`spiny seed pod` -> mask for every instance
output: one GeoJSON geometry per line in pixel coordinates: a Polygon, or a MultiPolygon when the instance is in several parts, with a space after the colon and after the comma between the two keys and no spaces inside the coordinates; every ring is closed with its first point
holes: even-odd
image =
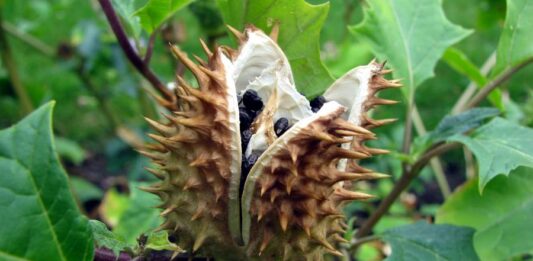
{"type": "Polygon", "coordinates": [[[376,105],[391,104],[396,102],[377,98],[376,93],[382,89],[399,87],[398,82],[385,80],[383,65],[373,61],[368,65],[355,68],[339,79],[320,97],[310,102],[296,90],[288,60],[276,43],[278,27],[274,27],[270,37],[251,25],[242,33],[230,28],[239,43],[239,48],[219,47],[212,51],[203,44],[208,60],[195,63],[176,47],[172,47],[173,54],[195,75],[199,88],[194,88],[178,76],[174,101],[159,101],[171,112],[163,123],[146,119],[159,134],[149,134],[158,143],[148,145],[143,153],[160,167],[150,171],[162,181],[146,189],[162,198],[161,209],[166,221],[160,226],[175,235],[181,247],[195,253],[201,253],[222,260],[322,260],[325,254],[343,255],[336,249],[336,243],[343,242],[344,220],[341,209],[346,202],[371,198],[367,194],[351,191],[351,182],[381,178],[385,176],[359,166],[358,161],[387,151],[364,146],[364,141],[376,138],[369,129],[385,124],[392,120],[373,120],[366,113],[376,105]]]}

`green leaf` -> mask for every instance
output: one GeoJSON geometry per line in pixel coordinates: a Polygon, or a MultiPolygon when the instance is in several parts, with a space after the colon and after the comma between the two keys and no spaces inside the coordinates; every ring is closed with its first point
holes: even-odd
{"type": "Polygon", "coordinates": [[[139,17],[134,15],[135,7],[135,0],[112,0],[112,5],[113,3],[114,8],[117,12],[122,18],[126,28],[135,38],[139,37],[141,32],[141,21],[139,17]]]}
{"type": "Polygon", "coordinates": [[[123,237],[128,242],[133,244],[141,234],[150,232],[163,222],[159,214],[160,212],[155,206],[160,204],[160,200],[157,196],[141,190],[137,187],[148,186],[148,183],[130,183],[130,195],[129,202],[125,211],[121,214],[117,224],[114,228],[113,232],[118,235],[123,237]]]}
{"type": "Polygon", "coordinates": [[[533,13],[533,1],[529,0],[507,0],[507,13],[503,31],[498,45],[497,54],[497,61],[492,73],[494,77],[509,69],[518,65],[528,60],[533,58],[533,19],[531,19],[530,14],[533,13]]]}
{"type": "Polygon", "coordinates": [[[146,5],[142,7],[133,14],[136,15],[140,18],[140,22],[143,29],[150,33],[157,29],[160,25],[173,15],[173,14],[193,1],[194,0],[149,0],[146,5]]]}
{"type": "Polygon", "coordinates": [[[159,251],[162,250],[168,250],[176,252],[181,252],[183,251],[180,247],[173,243],[168,240],[168,235],[167,231],[160,231],[156,232],[148,233],[145,248],[159,251]]]}
{"type": "Polygon", "coordinates": [[[81,215],[78,209],[69,189],[67,177],[55,153],[51,124],[52,110],[54,103],[50,102],[35,111],[17,124],[0,132],[0,260],[92,260],[93,254],[93,240],[87,219],[81,215]]]}
{"type": "Polygon", "coordinates": [[[449,47],[444,53],[442,59],[452,68],[456,71],[468,77],[472,81],[476,83],[478,87],[483,87],[487,83],[487,79],[484,77],[480,71],[461,50],[453,47],[449,47]]]}
{"type": "Polygon", "coordinates": [[[520,168],[508,177],[501,176],[497,177],[486,186],[483,195],[479,194],[477,187],[477,180],[473,179],[458,189],[445,203],[437,213],[436,218],[436,223],[446,223],[465,226],[470,226],[476,229],[474,237],[474,246],[481,259],[489,261],[509,260],[510,258],[533,250],[533,234],[529,233],[533,230],[533,223],[531,219],[533,215],[533,177],[531,169],[520,168]]]}
{"type": "Polygon", "coordinates": [[[99,247],[104,247],[108,249],[113,251],[114,255],[118,257],[121,251],[129,249],[130,250],[136,246],[128,244],[122,237],[116,235],[112,232],[108,230],[107,226],[103,223],[97,220],[90,220],[89,222],[92,230],[96,245],[99,247]]]}
{"type": "Polygon", "coordinates": [[[463,260],[467,261],[475,260],[479,260],[474,249],[472,239],[474,232],[471,228],[448,225],[434,225],[421,221],[414,224],[394,228],[384,232],[383,239],[391,245],[392,253],[387,260],[391,261],[398,260],[422,260],[426,261],[437,260],[463,260]]]}
{"type": "Polygon", "coordinates": [[[500,111],[494,108],[474,108],[472,109],[453,116],[449,115],[445,116],[439,123],[437,127],[433,131],[429,132],[425,135],[416,137],[413,142],[411,149],[409,160],[413,161],[417,159],[432,145],[438,142],[444,141],[448,138],[454,135],[464,133],[480,126],[488,119],[498,115],[500,111]]]}
{"type": "Polygon", "coordinates": [[[500,110],[493,108],[474,108],[472,109],[453,116],[449,115],[445,116],[434,130],[428,133],[433,141],[436,142],[443,141],[452,136],[457,134],[461,134],[467,131],[478,127],[482,125],[484,121],[488,119],[496,116],[500,114],[500,110]]]}
{"type": "Polygon", "coordinates": [[[492,121],[476,130],[470,136],[458,135],[452,136],[447,140],[460,142],[466,145],[476,156],[479,166],[479,188],[481,192],[488,182],[496,176],[500,174],[508,175],[510,171],[520,166],[524,166],[533,167],[533,130],[511,122],[501,118],[495,118],[492,121]]]}
{"type": "Polygon", "coordinates": [[[298,90],[308,97],[313,97],[321,94],[333,81],[332,77],[325,67],[320,59],[320,50],[319,41],[320,31],[327,17],[329,7],[328,3],[317,5],[312,5],[303,0],[267,0],[259,1],[237,0],[217,0],[225,22],[234,27],[239,28],[243,28],[244,24],[252,24],[266,32],[270,31],[270,28],[277,20],[280,24],[279,36],[278,43],[287,56],[293,72],[298,90]]]}
{"type": "Polygon", "coordinates": [[[434,75],[433,70],[437,62],[447,48],[469,35],[471,31],[453,24],[447,20],[441,6],[441,1],[429,0],[414,1],[408,0],[384,0],[380,1],[368,1],[369,8],[365,9],[365,18],[361,23],[351,28],[356,35],[369,42],[375,55],[382,60],[387,60],[394,70],[394,77],[402,79],[405,86],[403,90],[409,101],[412,101],[416,87],[426,80],[434,75]]]}

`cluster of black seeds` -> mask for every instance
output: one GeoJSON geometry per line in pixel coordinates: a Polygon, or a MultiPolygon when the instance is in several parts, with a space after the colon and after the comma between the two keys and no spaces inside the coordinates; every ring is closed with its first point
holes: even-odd
{"type": "Polygon", "coordinates": [[[252,135],[251,126],[255,119],[261,112],[264,106],[263,102],[255,90],[247,90],[243,95],[238,97],[239,101],[239,115],[240,123],[241,139],[242,157],[241,174],[240,191],[242,195],[242,193],[244,182],[248,174],[252,167],[255,163],[260,155],[252,154],[248,158],[245,156],[245,152],[252,135]]]}
{"type": "MultiPolygon", "coordinates": [[[[249,172],[261,154],[252,152],[252,154],[248,157],[245,156],[245,152],[252,135],[251,126],[255,119],[261,112],[264,106],[264,105],[261,99],[255,90],[247,90],[242,96],[238,96],[239,104],[240,127],[241,135],[242,159],[240,192],[242,193],[244,182],[249,172]]],[[[281,117],[274,124],[274,131],[277,137],[281,136],[291,127],[287,118],[281,117]]],[[[314,112],[316,112],[325,102],[324,97],[320,96],[310,102],[314,112]]]]}
{"type": "Polygon", "coordinates": [[[312,111],[316,113],[316,112],[320,110],[323,105],[327,102],[325,98],[323,96],[319,96],[314,99],[310,101],[310,104],[312,111]]]}

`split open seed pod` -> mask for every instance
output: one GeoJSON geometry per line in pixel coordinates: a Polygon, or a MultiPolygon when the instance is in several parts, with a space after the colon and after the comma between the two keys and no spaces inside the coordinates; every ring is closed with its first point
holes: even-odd
{"type": "Polygon", "coordinates": [[[162,181],[146,189],[162,198],[161,208],[165,221],[160,228],[168,230],[176,236],[181,247],[195,253],[200,253],[221,259],[236,260],[242,259],[321,260],[326,253],[341,255],[335,245],[342,240],[344,218],[341,209],[346,202],[371,198],[365,193],[351,191],[349,185],[353,181],[380,178],[384,176],[359,166],[357,161],[386,151],[366,147],[363,142],[376,136],[368,129],[390,122],[373,120],[367,115],[367,111],[377,105],[394,103],[375,97],[376,92],[385,88],[398,87],[398,82],[385,80],[383,66],[375,62],[356,68],[335,82],[324,95],[327,102],[314,113],[307,99],[297,91],[288,60],[276,43],[277,26],[270,37],[251,25],[242,33],[230,28],[239,42],[239,48],[219,47],[211,51],[203,44],[209,60],[195,63],[176,47],[172,47],[173,54],[194,74],[199,88],[195,88],[178,76],[175,92],[175,104],[166,108],[178,108],[165,115],[165,121],[147,120],[158,133],[149,135],[158,143],[148,145],[142,153],[151,158],[159,167],[150,171],[162,181]],[[252,120],[250,125],[243,124],[243,119],[252,120]]]}

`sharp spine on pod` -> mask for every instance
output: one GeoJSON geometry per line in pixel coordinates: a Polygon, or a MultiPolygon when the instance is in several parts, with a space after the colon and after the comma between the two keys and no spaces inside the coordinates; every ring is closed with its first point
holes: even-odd
{"type": "Polygon", "coordinates": [[[349,190],[347,185],[356,181],[383,178],[387,176],[361,167],[358,160],[389,152],[382,149],[367,147],[363,142],[377,138],[370,129],[393,121],[371,119],[367,111],[381,105],[391,105],[397,102],[376,97],[376,93],[384,89],[400,87],[399,81],[384,79],[383,75],[391,72],[383,69],[384,65],[373,61],[368,65],[355,68],[339,79],[322,95],[309,101],[297,91],[289,63],[276,41],[280,26],[276,23],[270,36],[252,26],[245,27],[244,32],[228,27],[239,43],[238,49],[221,46],[212,50],[201,40],[207,60],[194,56],[195,62],[175,46],[171,46],[172,53],[194,76],[199,86],[195,88],[181,77],[177,77],[172,102],[156,97],[159,103],[170,111],[163,120],[145,119],[157,134],[148,135],[156,142],[139,152],[152,159],[158,168],[147,169],[161,181],[144,190],[159,196],[163,202],[160,206],[165,221],[161,228],[176,234],[180,247],[223,260],[272,259],[295,260],[321,260],[325,254],[342,255],[334,246],[342,241],[343,225],[342,207],[348,201],[370,199],[371,195],[349,190]]]}

